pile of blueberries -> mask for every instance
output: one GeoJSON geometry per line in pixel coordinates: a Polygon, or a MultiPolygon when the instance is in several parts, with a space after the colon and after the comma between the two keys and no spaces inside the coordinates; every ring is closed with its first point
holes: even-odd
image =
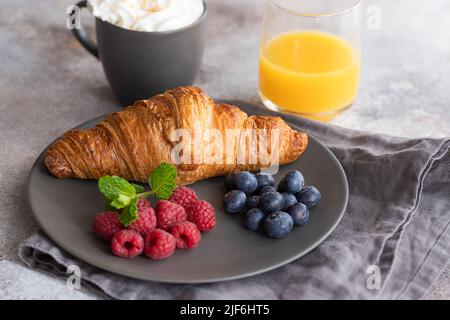
{"type": "Polygon", "coordinates": [[[309,210],[316,206],[319,202],[321,198],[321,194],[318,189],[312,186],[305,186],[304,176],[298,171],[291,171],[281,180],[276,189],[274,177],[266,173],[259,173],[253,174],[247,171],[242,171],[231,174],[225,178],[225,186],[228,191],[223,198],[223,207],[227,213],[234,214],[244,213],[244,226],[251,231],[255,231],[262,230],[264,234],[271,238],[279,239],[286,237],[295,226],[302,226],[309,220],[309,210]]]}

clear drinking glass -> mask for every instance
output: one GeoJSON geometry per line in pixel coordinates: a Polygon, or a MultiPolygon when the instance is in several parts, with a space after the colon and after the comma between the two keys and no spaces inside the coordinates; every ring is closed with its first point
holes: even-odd
{"type": "Polygon", "coordinates": [[[358,92],[361,58],[361,23],[360,0],[266,0],[267,4],[264,18],[260,49],[259,85],[261,98],[265,106],[270,109],[299,115],[324,121],[328,121],[351,106],[358,92]]]}

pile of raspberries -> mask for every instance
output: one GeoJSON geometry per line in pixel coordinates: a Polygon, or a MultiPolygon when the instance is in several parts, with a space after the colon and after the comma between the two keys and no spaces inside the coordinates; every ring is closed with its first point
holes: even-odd
{"type": "Polygon", "coordinates": [[[209,202],[198,200],[195,190],[185,187],[177,187],[168,200],[159,200],[153,209],[148,199],[140,199],[138,203],[138,219],[128,227],[124,227],[120,222],[118,213],[107,211],[96,215],[92,222],[93,230],[97,236],[111,244],[112,253],[117,256],[127,258],[133,258],[143,253],[149,258],[157,260],[168,258],[178,249],[193,249],[199,245],[201,238],[201,233],[212,230],[216,226],[215,211],[209,202]]]}

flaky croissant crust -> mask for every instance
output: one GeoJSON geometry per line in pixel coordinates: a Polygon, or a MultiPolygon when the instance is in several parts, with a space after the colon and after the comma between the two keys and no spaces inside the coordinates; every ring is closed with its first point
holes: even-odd
{"type": "MultiPolygon", "coordinates": [[[[98,179],[105,175],[117,175],[131,181],[145,182],[149,174],[162,162],[175,163],[177,170],[178,184],[188,184],[211,177],[225,175],[235,170],[255,170],[275,164],[265,162],[259,159],[254,163],[250,146],[252,139],[239,134],[249,129],[265,129],[269,132],[267,140],[269,145],[267,149],[268,157],[275,151],[270,147],[272,142],[271,130],[278,129],[280,134],[278,144],[279,157],[275,161],[282,165],[296,160],[306,149],[308,142],[307,134],[291,129],[280,117],[258,116],[249,116],[235,106],[216,103],[199,88],[191,87],[179,87],[148,99],[139,101],[122,111],[112,113],[94,127],[86,130],[75,130],[67,132],[47,149],[45,163],[51,173],[58,178],[98,179]],[[192,160],[180,163],[174,159],[173,149],[183,141],[178,132],[182,132],[195,136],[196,125],[201,130],[214,129],[225,136],[232,129],[237,129],[230,148],[229,145],[203,140],[195,140],[185,144],[189,152],[198,151],[205,155],[215,156],[215,162],[195,161],[194,156],[183,157],[192,160]]],[[[179,155],[183,156],[184,149],[179,155]]]]}

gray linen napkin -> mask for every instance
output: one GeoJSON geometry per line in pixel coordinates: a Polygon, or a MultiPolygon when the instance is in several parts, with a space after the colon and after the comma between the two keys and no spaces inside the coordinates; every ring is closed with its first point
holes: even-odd
{"type": "MultiPolygon", "coordinates": [[[[285,266],[263,274],[240,280],[213,284],[193,285],[160,284],[132,279],[100,270],[77,259],[58,247],[42,233],[34,234],[20,246],[19,254],[23,261],[31,268],[66,278],[66,267],[73,264],[80,266],[83,283],[98,290],[110,297],[120,299],[372,299],[420,299],[449,261],[450,245],[450,140],[417,139],[409,140],[379,135],[370,135],[285,115],[285,119],[295,124],[328,145],[343,165],[349,181],[350,194],[347,212],[339,225],[329,238],[309,254],[285,266]],[[381,288],[377,289],[376,271],[380,271],[381,288]]],[[[265,110],[240,102],[235,102],[250,114],[269,113],[265,110]]]]}

